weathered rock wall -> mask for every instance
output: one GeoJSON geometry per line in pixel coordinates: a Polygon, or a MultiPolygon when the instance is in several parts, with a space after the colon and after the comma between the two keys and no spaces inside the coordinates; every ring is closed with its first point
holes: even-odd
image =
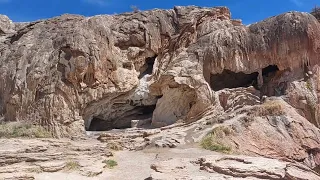
{"type": "Polygon", "coordinates": [[[5,116],[6,121],[31,121],[45,126],[58,136],[71,136],[82,132],[98,119],[105,121],[108,128],[124,128],[130,125],[131,117],[143,119],[152,118],[153,126],[163,126],[171,124],[180,119],[189,122],[199,119],[204,113],[216,108],[223,110],[215,92],[210,89],[216,85],[210,81],[211,76],[229,70],[235,73],[258,73],[257,86],[267,89],[269,81],[263,84],[262,70],[270,65],[276,65],[280,72],[279,79],[290,82],[304,76],[303,67],[312,67],[319,63],[320,55],[320,23],[311,15],[306,13],[292,12],[286,13],[249,26],[242,25],[237,21],[231,20],[229,11],[226,7],[208,8],[191,7],[176,7],[171,10],[156,10],[110,16],[106,15],[87,18],[74,15],[67,15],[30,23],[13,23],[5,16],[0,16],[0,113],[5,116]],[[153,113],[145,107],[155,106],[153,113]]]}

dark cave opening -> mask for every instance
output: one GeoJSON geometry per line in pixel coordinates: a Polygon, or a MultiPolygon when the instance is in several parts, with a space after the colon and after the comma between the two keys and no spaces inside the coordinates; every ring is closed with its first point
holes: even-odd
{"type": "Polygon", "coordinates": [[[270,97],[271,96],[279,96],[284,95],[287,88],[287,86],[286,82],[278,82],[279,77],[276,77],[276,75],[279,70],[278,66],[276,65],[270,65],[262,69],[263,83],[262,89],[261,90],[262,94],[270,97]]]}
{"type": "Polygon", "coordinates": [[[277,71],[279,71],[279,70],[278,66],[274,65],[270,65],[262,69],[262,75],[265,79],[266,78],[274,76],[277,71]]]}
{"type": "Polygon", "coordinates": [[[139,125],[143,126],[147,126],[150,124],[151,126],[151,119],[153,115],[153,113],[154,109],[155,111],[156,105],[151,105],[149,106],[137,106],[135,107],[131,110],[126,112],[122,115],[116,118],[112,119],[106,119],[101,116],[94,116],[91,121],[89,126],[86,129],[86,131],[108,131],[114,129],[124,129],[131,128],[131,121],[134,120],[139,120],[139,125]]]}
{"type": "Polygon", "coordinates": [[[151,105],[149,106],[142,106],[141,109],[142,107],[141,114],[141,115],[153,117],[152,116],[154,109],[155,111],[156,105],[151,105]]]}
{"type": "Polygon", "coordinates": [[[107,121],[100,117],[93,117],[90,123],[89,128],[85,129],[88,131],[101,131],[104,129],[101,127],[110,127],[110,123],[112,122],[108,121],[107,121]]]}
{"type": "Polygon", "coordinates": [[[220,74],[211,74],[210,80],[210,84],[211,88],[215,91],[217,91],[221,90],[225,88],[229,88],[248,87],[252,85],[252,86],[257,87],[257,84],[258,72],[255,72],[250,74],[246,74],[242,72],[236,73],[229,70],[225,70],[220,74]]]}
{"type": "Polygon", "coordinates": [[[131,124],[131,120],[143,120],[145,119],[152,118],[154,110],[155,110],[156,106],[157,105],[150,105],[148,106],[137,106],[133,109],[132,110],[125,113],[122,117],[128,124],[128,126],[130,122],[131,124]]]}
{"type": "Polygon", "coordinates": [[[139,79],[140,79],[144,76],[148,74],[152,74],[154,64],[157,57],[157,55],[154,55],[156,56],[146,58],[145,63],[140,69],[139,72],[140,70],[140,74],[139,79]]]}

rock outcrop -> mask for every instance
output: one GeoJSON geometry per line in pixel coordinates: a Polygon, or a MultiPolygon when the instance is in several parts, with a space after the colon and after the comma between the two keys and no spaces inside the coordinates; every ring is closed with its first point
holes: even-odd
{"type": "Polygon", "coordinates": [[[30,121],[45,126],[58,137],[69,136],[81,133],[85,130],[106,130],[114,128],[126,128],[131,126],[131,120],[142,120],[152,118],[153,127],[160,127],[172,124],[179,120],[190,122],[200,119],[203,114],[217,108],[223,109],[215,92],[225,88],[232,88],[252,85],[261,91],[261,95],[281,95],[286,94],[293,81],[303,78],[308,71],[315,74],[306,81],[310,91],[310,97],[301,97],[303,101],[294,101],[292,105],[301,106],[305,105],[303,98],[312,102],[312,107],[301,107],[301,114],[319,127],[319,108],[318,97],[320,84],[317,71],[320,55],[320,24],[311,14],[296,12],[289,12],[246,27],[238,21],[230,19],[230,12],[226,7],[207,8],[191,7],[176,7],[171,10],[155,10],[110,16],[106,15],[87,18],[74,15],[64,15],[51,19],[27,23],[13,23],[5,16],[1,16],[0,53],[0,114],[4,115],[6,121],[30,121]]]}
{"type": "Polygon", "coordinates": [[[97,176],[103,173],[106,164],[102,162],[114,155],[108,150],[106,146],[93,141],[87,141],[83,140],[79,141],[44,139],[40,140],[34,139],[30,140],[24,139],[1,139],[0,141],[3,146],[0,149],[0,180],[21,179],[23,180],[28,179],[32,180],[37,179],[57,179],[53,177],[46,177],[45,173],[61,173],[60,177],[64,178],[70,176],[69,178],[74,179],[82,179],[86,177],[92,177],[97,176]],[[73,172],[78,172],[75,177],[71,176],[73,172]]]}
{"type": "Polygon", "coordinates": [[[320,177],[303,165],[290,162],[282,162],[274,159],[239,156],[227,156],[211,155],[196,159],[189,158],[171,159],[151,165],[151,167],[154,171],[151,175],[150,180],[157,179],[155,180],[174,179],[197,179],[201,180],[210,179],[214,180],[215,179],[264,179],[303,179],[318,180],[320,177]]]}

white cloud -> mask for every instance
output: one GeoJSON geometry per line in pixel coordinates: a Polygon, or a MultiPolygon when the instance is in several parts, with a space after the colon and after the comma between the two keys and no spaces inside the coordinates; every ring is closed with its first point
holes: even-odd
{"type": "Polygon", "coordinates": [[[0,3],[8,3],[12,0],[0,0],[0,3]]]}
{"type": "Polygon", "coordinates": [[[300,0],[289,0],[297,6],[302,6],[303,4],[304,3],[300,0]]]}
{"type": "Polygon", "coordinates": [[[107,5],[109,3],[107,1],[109,0],[83,0],[83,2],[84,2],[96,5],[103,6],[107,5]]]}

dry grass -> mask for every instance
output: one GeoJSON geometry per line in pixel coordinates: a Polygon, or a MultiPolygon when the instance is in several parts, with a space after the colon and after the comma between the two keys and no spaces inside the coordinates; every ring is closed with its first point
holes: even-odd
{"type": "Polygon", "coordinates": [[[37,173],[38,174],[43,172],[40,167],[35,167],[27,169],[28,172],[33,173],[37,173]]]}
{"type": "Polygon", "coordinates": [[[249,117],[268,116],[280,116],[285,114],[284,108],[280,101],[268,101],[263,104],[255,107],[253,108],[252,109],[248,114],[249,117]]]}
{"type": "Polygon", "coordinates": [[[312,85],[310,81],[307,81],[306,84],[306,88],[310,91],[311,91],[312,93],[313,89],[312,85]]]}
{"type": "Polygon", "coordinates": [[[51,133],[44,129],[43,127],[34,125],[28,123],[18,122],[9,122],[11,123],[6,123],[0,124],[0,137],[5,138],[15,138],[19,137],[36,138],[50,138],[52,137],[51,133]]]}
{"type": "Polygon", "coordinates": [[[231,153],[232,149],[232,148],[228,146],[223,143],[223,138],[232,134],[233,132],[230,128],[221,126],[214,129],[214,130],[201,140],[200,144],[202,148],[213,151],[225,153],[231,153]]]}
{"type": "Polygon", "coordinates": [[[107,144],[107,148],[115,151],[119,151],[123,150],[123,148],[120,143],[114,142],[110,142],[107,144]]]}
{"type": "Polygon", "coordinates": [[[68,171],[75,171],[80,169],[80,165],[79,162],[75,161],[68,161],[65,166],[65,169],[68,171]]]}

